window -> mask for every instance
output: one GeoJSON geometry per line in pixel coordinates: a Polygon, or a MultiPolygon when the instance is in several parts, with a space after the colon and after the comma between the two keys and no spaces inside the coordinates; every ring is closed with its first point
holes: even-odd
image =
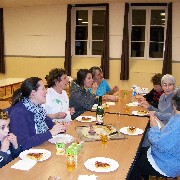
{"type": "Polygon", "coordinates": [[[75,55],[83,55],[87,56],[98,55],[102,55],[103,41],[104,30],[105,14],[105,7],[73,7],[72,12],[72,54],[75,55]]]}
{"type": "Polygon", "coordinates": [[[154,58],[158,59],[163,59],[164,46],[165,42],[166,22],[167,12],[166,7],[162,6],[156,7],[151,6],[145,7],[137,7],[133,6],[135,7],[131,7],[130,15],[131,19],[130,26],[130,57],[134,58],[143,59],[150,59],[154,58]]]}

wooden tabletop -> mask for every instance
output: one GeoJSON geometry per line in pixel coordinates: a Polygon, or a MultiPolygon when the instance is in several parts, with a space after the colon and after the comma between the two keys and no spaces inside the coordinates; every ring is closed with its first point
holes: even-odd
{"type": "MultiPolygon", "coordinates": [[[[35,148],[42,148],[51,151],[51,157],[43,162],[38,162],[33,168],[28,171],[24,171],[12,169],[11,166],[20,159],[19,157],[14,160],[0,170],[0,176],[4,179],[16,179],[20,180],[23,179],[30,180],[34,179],[43,180],[47,180],[49,176],[59,176],[63,180],[77,180],[79,175],[90,175],[94,174],[98,176],[97,180],[108,180],[110,179],[115,180],[117,179],[122,180],[126,179],[127,176],[137,152],[139,146],[142,139],[143,135],[133,136],[128,136],[127,134],[126,139],[114,140],[109,140],[106,145],[102,145],[100,141],[89,142],[85,142],[83,149],[80,153],[78,157],[78,162],[76,167],[74,171],[70,172],[66,170],[66,156],[57,156],[55,144],[47,142],[35,148]],[[113,172],[105,173],[100,173],[92,172],[85,168],[84,164],[89,158],[93,158],[95,157],[105,157],[110,158],[116,160],[119,164],[119,168],[113,172]]],[[[113,124],[119,129],[126,126],[134,126],[145,130],[148,123],[148,117],[142,117],[122,115],[120,116],[113,114],[105,113],[105,124],[113,124]]],[[[75,129],[76,126],[87,125],[91,123],[82,123],[74,120],[67,130],[67,134],[71,135],[78,139],[75,129]]],[[[95,116],[95,112],[86,112],[85,115],[91,115],[95,116]]]]}

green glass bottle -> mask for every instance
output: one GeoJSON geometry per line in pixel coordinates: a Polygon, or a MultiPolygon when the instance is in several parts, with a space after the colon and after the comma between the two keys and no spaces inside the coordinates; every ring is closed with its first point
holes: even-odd
{"type": "Polygon", "coordinates": [[[102,106],[102,96],[99,96],[98,103],[98,105],[102,106]]]}
{"type": "Polygon", "coordinates": [[[97,120],[96,124],[99,125],[103,125],[104,123],[104,119],[103,121],[104,117],[104,108],[100,105],[98,105],[96,111],[96,122],[97,120]]]}

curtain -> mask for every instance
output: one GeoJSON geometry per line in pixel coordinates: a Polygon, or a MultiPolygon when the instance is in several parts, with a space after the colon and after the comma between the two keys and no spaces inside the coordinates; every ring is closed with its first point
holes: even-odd
{"type": "Polygon", "coordinates": [[[67,75],[71,76],[71,11],[72,7],[73,6],[69,5],[67,7],[67,14],[66,29],[66,34],[65,49],[65,58],[64,67],[67,72],[67,75]]]}
{"type": "Polygon", "coordinates": [[[4,9],[0,8],[0,73],[5,73],[5,67],[4,52],[4,40],[3,25],[3,10],[4,9]]]}
{"type": "Polygon", "coordinates": [[[104,31],[103,47],[101,61],[101,67],[103,71],[103,74],[105,79],[109,79],[109,4],[105,4],[106,10],[105,18],[104,31]]]}
{"type": "Polygon", "coordinates": [[[129,6],[129,4],[127,3],[125,3],[125,7],[124,22],[123,34],[122,47],[121,63],[121,67],[120,80],[128,80],[129,78],[129,37],[128,22],[129,6]]]}
{"type": "Polygon", "coordinates": [[[165,74],[172,74],[172,3],[169,3],[168,6],[168,18],[167,23],[166,36],[165,47],[164,58],[162,72],[163,76],[165,74]]]}

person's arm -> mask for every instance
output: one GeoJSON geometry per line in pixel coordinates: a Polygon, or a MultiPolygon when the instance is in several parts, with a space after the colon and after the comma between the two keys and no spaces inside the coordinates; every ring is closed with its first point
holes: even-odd
{"type": "Polygon", "coordinates": [[[144,96],[144,97],[147,101],[151,103],[153,100],[153,93],[154,89],[153,88],[150,92],[145,95],[144,96]]]}
{"type": "Polygon", "coordinates": [[[12,145],[11,143],[11,155],[13,159],[19,156],[20,152],[22,151],[21,146],[18,145],[18,148],[16,150],[12,145]]]}
{"type": "Polygon", "coordinates": [[[103,81],[103,85],[104,85],[106,89],[106,93],[110,95],[111,95],[118,91],[119,89],[119,87],[117,86],[115,86],[111,89],[107,81],[104,79],[103,81]]]}
{"type": "Polygon", "coordinates": [[[93,105],[96,103],[97,103],[96,96],[95,94],[90,93],[90,91],[86,92],[83,92],[83,93],[79,91],[79,92],[77,91],[75,91],[71,93],[70,100],[71,105],[72,103],[71,104],[72,100],[74,103],[75,101],[78,106],[79,107],[83,109],[85,110],[83,111],[90,110],[91,110],[93,105]]]}
{"type": "Polygon", "coordinates": [[[177,144],[177,147],[179,147],[179,137],[178,137],[180,125],[178,125],[178,123],[172,121],[176,121],[176,119],[172,119],[161,131],[158,127],[159,126],[155,126],[151,128],[148,134],[148,138],[153,147],[154,147],[162,151],[163,152],[172,152],[172,151],[177,144]]]}
{"type": "MultiPolygon", "coordinates": [[[[34,121],[33,117],[34,119],[33,113],[31,117],[21,111],[21,112],[16,111],[11,115],[10,116],[11,121],[10,126],[10,131],[16,135],[17,136],[18,144],[20,144],[23,150],[29,149],[35,146],[37,146],[52,138],[52,136],[49,130],[44,133],[40,134],[36,134],[34,121]]],[[[53,125],[49,122],[48,122],[49,120],[47,120],[47,124],[51,127],[53,125]]]]}
{"type": "Polygon", "coordinates": [[[9,156],[6,152],[0,151],[0,168],[7,164],[9,162],[8,158],[9,160],[9,156]]]}
{"type": "Polygon", "coordinates": [[[163,124],[167,124],[169,120],[174,114],[172,111],[172,113],[158,112],[154,112],[154,115],[158,117],[158,119],[160,119],[163,124]]]}

